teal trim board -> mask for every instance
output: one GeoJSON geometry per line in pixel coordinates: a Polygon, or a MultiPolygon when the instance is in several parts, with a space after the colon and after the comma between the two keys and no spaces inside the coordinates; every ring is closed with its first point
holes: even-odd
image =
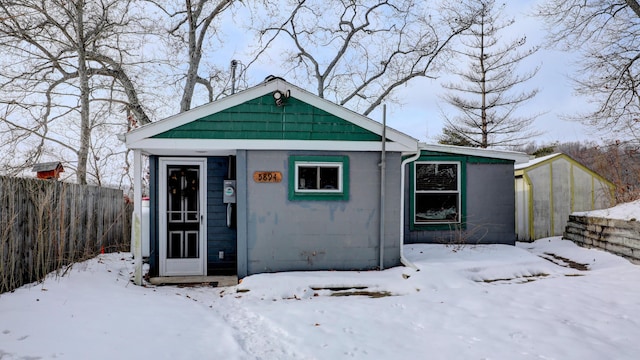
{"type": "Polygon", "coordinates": [[[409,185],[409,203],[410,207],[409,222],[410,230],[428,230],[432,231],[449,230],[462,230],[466,229],[466,215],[467,211],[466,207],[467,197],[466,185],[467,181],[467,176],[466,167],[471,157],[475,160],[484,158],[479,158],[471,156],[458,156],[449,154],[428,152],[423,151],[421,156],[416,161],[411,163],[409,167],[409,174],[410,178],[409,185]],[[419,162],[458,162],[460,165],[460,222],[456,222],[435,224],[415,224],[415,164],[419,162]]]}
{"type": "Polygon", "coordinates": [[[321,201],[327,200],[336,201],[347,201],[349,198],[350,174],[349,165],[349,156],[290,156],[288,167],[288,198],[293,201],[296,200],[321,201]],[[296,192],[296,162],[307,162],[311,164],[316,163],[340,163],[342,166],[342,192],[296,192]]]}

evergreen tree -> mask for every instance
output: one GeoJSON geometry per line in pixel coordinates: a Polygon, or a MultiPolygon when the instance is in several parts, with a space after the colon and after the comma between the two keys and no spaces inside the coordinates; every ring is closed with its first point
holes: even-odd
{"type": "Polygon", "coordinates": [[[454,69],[450,71],[459,78],[461,82],[444,84],[443,87],[449,91],[442,96],[446,102],[457,110],[455,115],[443,114],[445,119],[444,138],[439,142],[446,143],[455,142],[462,139],[470,145],[484,148],[496,146],[509,146],[521,144],[525,140],[538,134],[531,129],[533,121],[541,114],[518,115],[516,112],[521,105],[531,99],[538,93],[538,89],[518,90],[517,87],[536,75],[538,67],[528,72],[518,73],[517,68],[520,62],[536,52],[538,47],[523,49],[526,43],[526,37],[520,37],[511,41],[501,41],[500,33],[513,24],[514,20],[503,21],[502,8],[494,9],[494,0],[473,0],[469,3],[480,11],[473,25],[462,34],[460,48],[455,51],[461,58],[467,60],[468,66],[462,69],[454,69]]]}

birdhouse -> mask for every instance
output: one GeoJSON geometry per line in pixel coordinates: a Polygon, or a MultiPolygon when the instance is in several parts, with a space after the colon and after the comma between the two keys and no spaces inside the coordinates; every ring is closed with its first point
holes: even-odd
{"type": "Polygon", "coordinates": [[[59,174],[65,170],[60,162],[49,162],[43,163],[35,164],[32,171],[36,173],[37,178],[42,179],[59,179],[59,174]]]}

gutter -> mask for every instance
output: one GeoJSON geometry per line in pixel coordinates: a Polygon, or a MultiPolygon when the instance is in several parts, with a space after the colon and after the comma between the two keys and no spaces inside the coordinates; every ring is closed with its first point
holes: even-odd
{"type": "Polygon", "coordinates": [[[405,202],[405,172],[406,164],[415,161],[420,157],[421,153],[419,148],[416,153],[402,161],[401,166],[401,194],[400,201],[401,199],[400,210],[400,259],[402,264],[415,270],[420,272],[420,269],[414,264],[404,257],[404,253],[403,249],[404,245],[404,234],[405,228],[404,224],[405,202]]]}

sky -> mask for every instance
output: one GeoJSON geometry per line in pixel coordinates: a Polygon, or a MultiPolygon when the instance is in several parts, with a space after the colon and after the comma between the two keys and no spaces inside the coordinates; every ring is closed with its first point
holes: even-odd
{"type": "MultiPolygon", "coordinates": [[[[534,124],[534,130],[543,133],[532,140],[540,144],[546,144],[557,141],[566,142],[600,139],[580,123],[562,119],[563,115],[584,111],[589,106],[584,99],[574,95],[569,76],[574,69],[573,62],[577,57],[573,54],[543,48],[520,64],[520,69],[526,71],[541,66],[538,74],[525,85],[539,90],[538,95],[520,108],[522,113],[543,113],[534,124]]],[[[444,127],[440,110],[442,101],[438,95],[444,91],[439,82],[447,78],[442,75],[436,80],[423,78],[414,80],[407,86],[400,88],[397,94],[401,104],[391,103],[387,105],[387,125],[401,131],[421,141],[433,143],[444,127]]],[[[527,36],[527,46],[541,45],[544,40],[544,31],[541,20],[530,15],[535,4],[543,0],[520,0],[505,2],[505,14],[514,18],[515,22],[512,26],[508,27],[503,35],[505,39],[509,39],[509,34],[519,37],[527,36]]],[[[252,67],[254,72],[282,76],[288,80],[286,75],[280,74],[267,59],[265,63],[252,67]]],[[[368,116],[375,120],[382,122],[382,105],[368,116]]],[[[228,50],[240,53],[244,44],[240,42],[233,45],[228,50]]]]}
{"type": "MultiPolygon", "coordinates": [[[[573,62],[577,59],[576,54],[543,48],[522,62],[519,68],[524,71],[540,66],[538,74],[525,85],[539,89],[538,95],[521,107],[521,113],[544,113],[534,122],[533,129],[543,133],[533,139],[539,144],[548,144],[556,141],[565,142],[588,140],[600,140],[597,135],[592,134],[591,130],[578,122],[563,120],[563,115],[584,111],[588,105],[585,99],[574,94],[569,77],[575,68],[573,62]]],[[[438,80],[422,79],[401,91],[400,97],[406,101],[402,107],[387,107],[387,119],[390,126],[402,131],[422,141],[435,142],[443,127],[440,110],[442,101],[438,96],[443,90],[438,80]]],[[[505,1],[505,14],[514,18],[515,23],[506,29],[515,36],[527,36],[527,46],[542,45],[544,41],[544,30],[540,19],[530,16],[533,8],[538,1],[505,1]]],[[[381,118],[381,111],[370,116],[377,120],[381,118]]],[[[502,34],[505,39],[509,38],[509,34],[502,34]]]]}
{"type": "Polygon", "coordinates": [[[25,359],[235,359],[249,360],[328,359],[492,359],[496,360],[545,359],[636,359],[640,349],[640,266],[600,250],[581,248],[569,241],[548,238],[515,246],[501,245],[453,246],[421,244],[405,245],[405,254],[421,271],[400,266],[382,271],[347,272],[329,271],[263,274],[247,277],[238,286],[222,288],[201,285],[189,286],[136,286],[131,283],[132,258],[126,253],[104,254],[83,263],[77,263],[62,277],[50,276],[44,283],[28,285],[0,296],[0,358],[4,360],[25,359]],[[585,265],[587,270],[571,267],[571,261],[585,265]]]}

